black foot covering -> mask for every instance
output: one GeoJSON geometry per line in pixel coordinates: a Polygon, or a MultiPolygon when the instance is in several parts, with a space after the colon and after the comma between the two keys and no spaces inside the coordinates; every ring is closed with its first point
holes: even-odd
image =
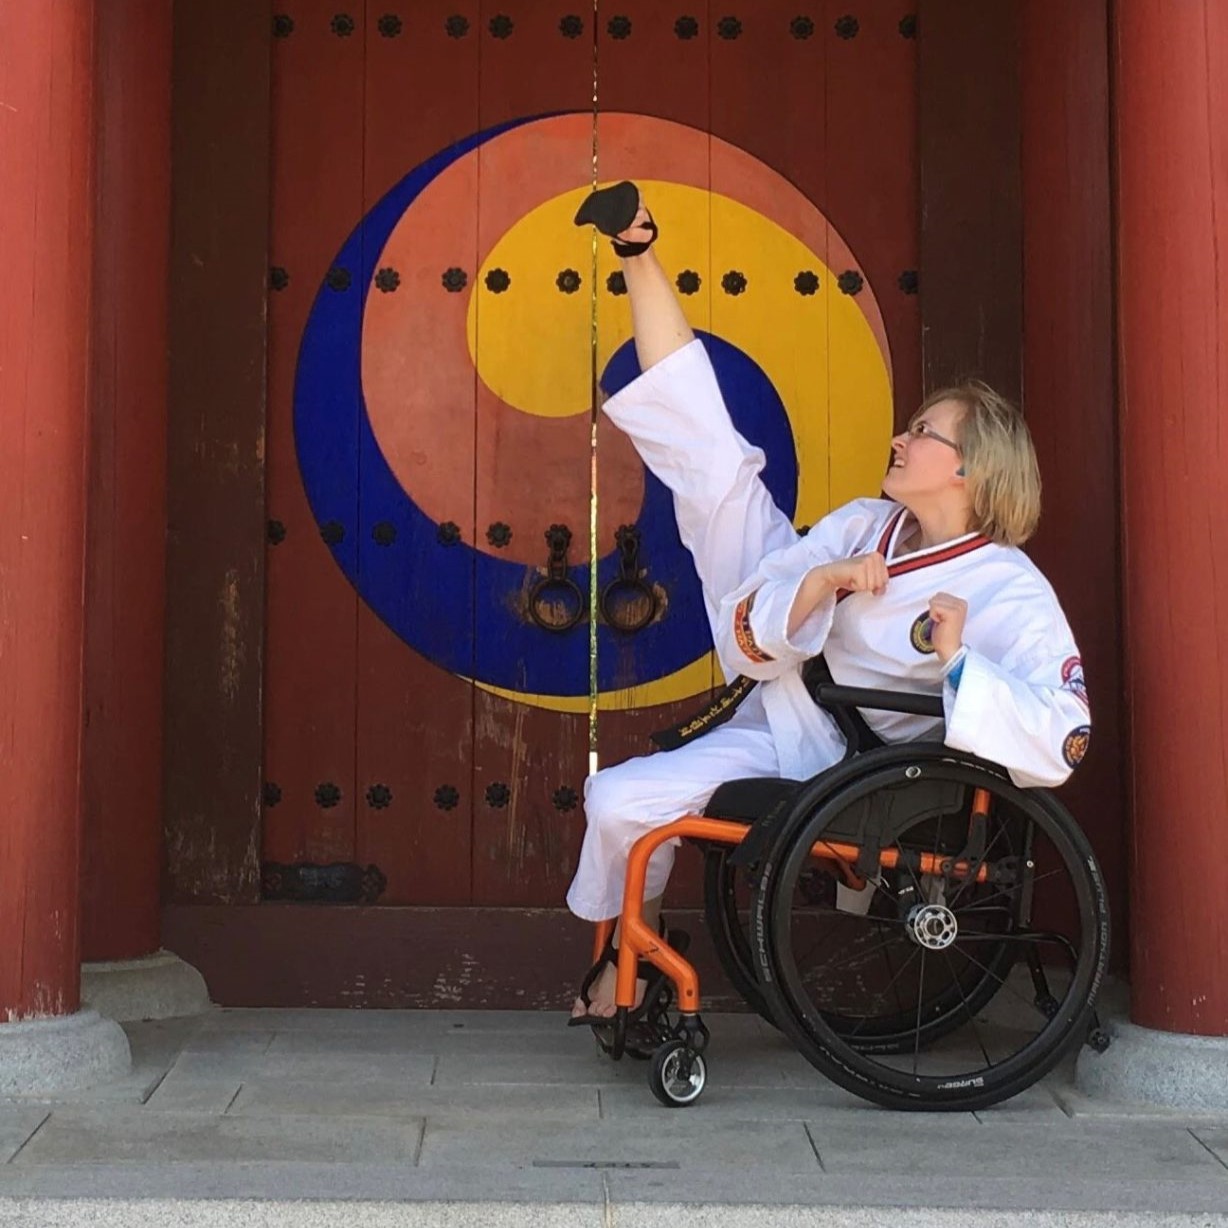
{"type": "MultiPolygon", "coordinates": [[[[632,181],[623,181],[615,185],[592,192],[581,205],[574,218],[576,225],[592,224],[602,233],[612,238],[629,228],[634,220],[639,208],[639,191],[632,181]]],[[[643,227],[651,232],[651,239],[635,243],[614,241],[611,246],[620,257],[638,256],[648,249],[657,238],[658,230],[651,216],[643,227]]]]}
{"type": "MultiPolygon", "coordinates": [[[[588,1013],[591,1003],[589,992],[608,963],[617,969],[618,951],[610,938],[601,954],[584,978],[578,995],[586,1010],[585,1015],[568,1017],[567,1026],[588,1026],[598,1030],[613,1028],[615,1017],[588,1013]]],[[[668,980],[667,975],[648,960],[637,961],[636,977],[646,982],[645,992],[640,1004],[628,1012],[628,1025],[646,1021],[646,1016],[653,1012],[658,998],[666,987],[668,980]]],[[[679,930],[669,930],[665,940],[681,955],[689,948],[689,934],[679,930]]]]}

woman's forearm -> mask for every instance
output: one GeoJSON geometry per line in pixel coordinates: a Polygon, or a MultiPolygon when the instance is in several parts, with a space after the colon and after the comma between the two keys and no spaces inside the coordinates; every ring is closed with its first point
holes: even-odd
{"type": "Polygon", "coordinates": [[[799,629],[816,610],[836,593],[837,585],[830,577],[828,569],[824,566],[812,568],[804,577],[790,611],[787,626],[788,637],[792,638],[799,629]]]}

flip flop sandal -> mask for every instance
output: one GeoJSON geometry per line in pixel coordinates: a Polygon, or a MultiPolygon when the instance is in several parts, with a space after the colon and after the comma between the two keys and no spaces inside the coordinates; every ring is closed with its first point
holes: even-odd
{"type": "Polygon", "coordinates": [[[642,242],[627,242],[617,240],[616,236],[630,227],[639,209],[639,191],[632,181],[623,181],[610,187],[593,191],[580,206],[574,218],[575,225],[592,224],[602,233],[612,238],[613,251],[623,257],[639,255],[646,251],[658,237],[658,227],[650,215],[643,227],[650,231],[651,238],[642,242]]]}
{"type": "MultiPolygon", "coordinates": [[[[668,992],[669,979],[666,974],[649,961],[641,960],[637,962],[636,977],[646,981],[645,991],[639,1005],[627,1012],[627,1026],[638,1023],[648,1014],[657,1010],[657,1000],[664,991],[668,992]]],[[[611,935],[596,961],[586,974],[581,984],[578,996],[587,1010],[591,1005],[589,991],[608,963],[617,968],[618,952],[611,935]]],[[[590,1026],[596,1030],[613,1028],[615,1016],[586,1014],[568,1018],[567,1026],[590,1026]]],[[[661,928],[667,942],[681,954],[689,947],[690,936],[685,931],[670,930],[666,935],[662,921],[661,928]]]]}

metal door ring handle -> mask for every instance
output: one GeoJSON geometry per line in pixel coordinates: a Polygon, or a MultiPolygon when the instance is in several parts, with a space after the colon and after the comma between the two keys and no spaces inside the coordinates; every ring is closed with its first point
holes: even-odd
{"type": "Polygon", "coordinates": [[[527,603],[528,611],[534,622],[543,629],[552,632],[564,632],[574,627],[582,620],[585,610],[584,596],[578,585],[572,579],[546,576],[539,579],[530,590],[527,603]]]}
{"type": "Polygon", "coordinates": [[[644,580],[621,577],[616,577],[600,593],[600,609],[605,622],[616,630],[626,633],[634,633],[649,625],[656,616],[658,605],[657,595],[644,580]],[[638,605],[639,613],[628,617],[628,613],[636,610],[638,605]],[[635,601],[637,595],[641,600],[635,601]]]}

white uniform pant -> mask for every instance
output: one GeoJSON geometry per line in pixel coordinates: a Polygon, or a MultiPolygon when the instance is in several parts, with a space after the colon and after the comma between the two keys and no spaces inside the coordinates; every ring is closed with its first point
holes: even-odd
{"type": "MultiPolygon", "coordinates": [[[[697,340],[651,368],[606,404],[606,412],[630,437],[657,477],[672,491],[680,530],[692,553],[710,611],[745,579],[769,551],[797,540],[796,534],[757,474],[763,458],[734,431],[705,351],[697,340]],[[709,475],[738,471],[732,487],[714,483],[709,475]]],[[[730,720],[680,748],[634,759],[596,773],[585,780],[584,795],[587,826],[577,871],[567,895],[568,907],[581,918],[597,921],[620,915],[629,850],[639,837],[688,813],[701,813],[718,785],[731,779],[780,775],[776,751],[758,692],[753,690],[730,720]]],[[[677,840],[656,849],[648,865],[645,899],[660,897],[672,868],[677,840]]]]}
{"type": "MultiPolygon", "coordinates": [[[[719,784],[739,778],[779,776],[779,767],[773,740],[753,691],[732,719],[680,748],[630,760],[592,775],[585,781],[584,798],[587,827],[576,874],[567,896],[568,907],[579,917],[594,921],[617,917],[621,911],[628,858],[632,845],[647,832],[691,813],[701,813],[719,784]]],[[[647,867],[645,899],[654,899],[662,894],[673,865],[677,840],[658,846],[647,867]]]]}

